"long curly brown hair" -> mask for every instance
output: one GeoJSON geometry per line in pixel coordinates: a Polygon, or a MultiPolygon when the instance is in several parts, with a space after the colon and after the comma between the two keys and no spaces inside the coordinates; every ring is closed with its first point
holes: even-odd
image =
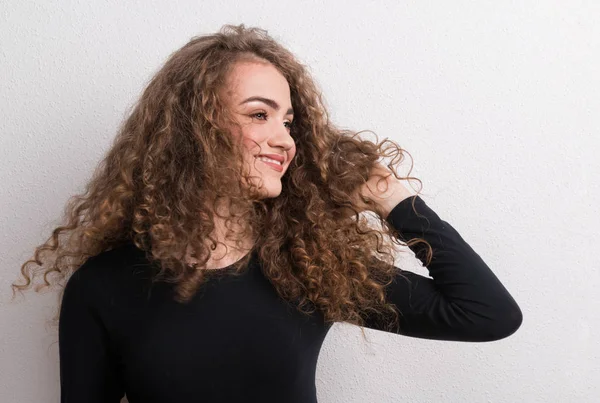
{"type": "MultiPolygon", "coordinates": [[[[12,284],[13,294],[33,287],[37,276],[44,280],[35,286],[36,291],[51,286],[63,287],[68,277],[90,257],[128,242],[145,251],[148,259],[161,267],[155,278],[175,284],[177,301],[184,303],[190,299],[206,279],[207,271],[190,264],[186,257],[191,249],[201,265],[208,260],[216,244],[212,236],[217,203],[224,200],[229,204],[227,221],[246,223],[237,241],[249,237],[256,240],[253,250],[259,257],[263,272],[283,299],[293,302],[300,311],[309,314],[319,309],[327,322],[343,321],[363,326],[365,317],[382,315],[392,332],[398,325],[397,309],[385,299],[384,288],[399,274],[394,265],[394,244],[401,245],[400,235],[378,214],[379,230],[361,214],[353,194],[366,181],[373,166],[382,158],[392,158],[387,165],[398,179],[418,179],[410,176],[400,177],[394,167],[404,159],[405,150],[389,139],[373,142],[360,138],[361,133],[338,128],[330,122],[320,91],[304,65],[262,29],[241,26],[224,25],[218,33],[195,37],[170,56],[162,68],[156,73],[122,125],[110,149],[95,171],[83,193],[70,198],[65,209],[63,222],[21,267],[24,282],[12,284]],[[251,180],[243,165],[243,144],[231,131],[233,119],[226,107],[221,91],[235,63],[247,60],[262,60],[271,63],[286,77],[290,88],[294,117],[291,133],[296,143],[297,153],[282,180],[282,193],[276,198],[261,199],[251,180]]],[[[249,263],[251,253],[234,264],[236,275],[249,263]]],[[[431,247],[421,238],[409,241],[409,245],[421,242],[427,245],[427,260],[431,260],[431,247]]]]}

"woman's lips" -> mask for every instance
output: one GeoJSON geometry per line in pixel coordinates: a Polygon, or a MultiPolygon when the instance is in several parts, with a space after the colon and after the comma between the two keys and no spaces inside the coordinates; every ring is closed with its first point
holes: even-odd
{"type": "Polygon", "coordinates": [[[259,159],[259,161],[267,165],[271,168],[279,172],[283,172],[283,166],[277,163],[270,162],[259,159]]]}

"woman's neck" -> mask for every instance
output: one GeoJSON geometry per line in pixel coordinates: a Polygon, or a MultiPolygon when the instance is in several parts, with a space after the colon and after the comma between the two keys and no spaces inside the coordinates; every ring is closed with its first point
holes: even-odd
{"type": "MultiPolygon", "coordinates": [[[[238,261],[246,255],[247,255],[256,242],[249,235],[242,241],[240,247],[236,243],[236,234],[241,234],[245,227],[237,220],[231,220],[229,224],[230,229],[226,227],[226,218],[229,214],[222,206],[219,212],[219,216],[215,214],[214,221],[215,228],[210,235],[216,240],[216,248],[212,250],[208,260],[205,265],[199,268],[208,269],[218,269],[227,267],[238,261]],[[228,231],[235,236],[233,239],[227,239],[228,231]]],[[[192,251],[188,248],[187,262],[191,264],[196,264],[197,260],[190,256],[192,251]]],[[[205,241],[206,248],[211,249],[211,241],[207,238],[205,241]]]]}

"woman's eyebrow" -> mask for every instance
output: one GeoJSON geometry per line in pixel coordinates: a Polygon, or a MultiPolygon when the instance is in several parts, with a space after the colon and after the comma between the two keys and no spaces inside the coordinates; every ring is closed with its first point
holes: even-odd
{"type": "MultiPolygon", "coordinates": [[[[255,101],[259,101],[264,103],[276,110],[279,110],[280,108],[279,104],[275,101],[271,99],[258,96],[252,96],[242,101],[239,105],[241,105],[248,102],[255,101]]],[[[293,115],[294,113],[292,108],[289,108],[286,113],[286,115],[293,115]]]]}

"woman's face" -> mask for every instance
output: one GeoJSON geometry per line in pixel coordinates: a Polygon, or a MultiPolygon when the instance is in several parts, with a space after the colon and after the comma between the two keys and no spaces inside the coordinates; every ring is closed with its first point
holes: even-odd
{"type": "MultiPolygon", "coordinates": [[[[296,152],[295,142],[290,134],[290,128],[293,118],[293,113],[290,95],[290,88],[285,78],[273,65],[266,63],[245,61],[236,63],[228,79],[225,97],[225,101],[229,110],[240,125],[240,131],[234,133],[242,135],[245,148],[244,162],[250,169],[251,176],[256,176],[262,179],[261,195],[265,198],[277,197],[281,192],[282,187],[281,180],[296,152]],[[269,155],[280,162],[266,160],[264,155],[269,155]]],[[[258,179],[254,179],[256,187],[261,183],[258,179]]]]}

